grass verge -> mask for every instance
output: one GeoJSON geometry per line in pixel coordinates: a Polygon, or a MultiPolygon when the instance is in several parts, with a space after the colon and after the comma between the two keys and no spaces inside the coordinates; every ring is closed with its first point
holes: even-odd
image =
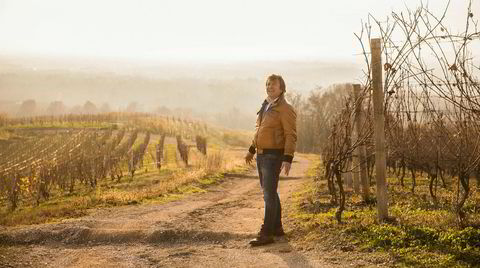
{"type": "MultiPolygon", "coordinates": [[[[368,204],[363,202],[360,196],[351,192],[347,192],[346,202],[347,208],[343,215],[344,224],[339,224],[335,219],[336,205],[332,204],[325,181],[319,176],[312,176],[310,180],[298,191],[294,193],[289,215],[291,221],[293,237],[304,247],[318,247],[329,252],[335,252],[336,257],[348,262],[355,262],[360,259],[375,265],[380,264],[393,267],[480,267],[479,194],[474,190],[466,206],[470,216],[470,226],[462,229],[455,224],[455,219],[451,206],[451,197],[447,194],[441,195],[439,190],[438,198],[441,202],[435,203],[428,198],[428,182],[424,179],[417,178],[417,186],[413,194],[409,187],[402,187],[397,178],[388,178],[389,186],[389,213],[393,220],[388,223],[379,224],[376,219],[377,215],[375,204],[368,204]]],[[[370,192],[374,193],[376,189],[372,187],[370,192]]],[[[317,172],[322,172],[321,168],[316,168],[317,172]]],[[[410,180],[406,179],[407,185],[410,180]]]]}

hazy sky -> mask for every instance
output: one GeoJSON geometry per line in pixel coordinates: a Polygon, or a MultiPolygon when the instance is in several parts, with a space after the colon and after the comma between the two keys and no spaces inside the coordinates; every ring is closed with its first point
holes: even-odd
{"type": "MultiPolygon", "coordinates": [[[[167,61],[229,61],[233,60],[340,59],[352,60],[353,55],[361,51],[352,33],[360,31],[360,22],[370,13],[379,18],[383,18],[393,10],[403,10],[404,6],[415,7],[421,2],[417,0],[394,1],[376,0],[348,1],[344,0],[331,1],[309,0],[284,1],[274,0],[241,0],[236,1],[216,0],[189,1],[185,0],[76,0],[0,0],[0,54],[11,55],[19,54],[117,58],[140,60],[167,61]]],[[[452,0],[450,14],[461,26],[464,16],[467,0],[452,0]]],[[[433,0],[428,4],[434,12],[442,10],[447,1],[433,0]]],[[[477,11],[480,0],[473,0],[477,11]]]]}

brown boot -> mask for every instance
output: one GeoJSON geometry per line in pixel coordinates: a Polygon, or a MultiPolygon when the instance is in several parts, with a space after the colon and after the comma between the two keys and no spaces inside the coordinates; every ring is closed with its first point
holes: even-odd
{"type": "Polygon", "coordinates": [[[250,241],[249,243],[252,247],[257,246],[259,246],[269,244],[274,242],[274,235],[272,234],[267,234],[265,230],[263,223],[262,225],[259,232],[257,233],[257,237],[250,241]]]}
{"type": "Polygon", "coordinates": [[[263,234],[263,235],[258,236],[249,242],[249,243],[252,247],[257,246],[265,245],[267,244],[274,243],[274,236],[272,235],[263,234]]]}

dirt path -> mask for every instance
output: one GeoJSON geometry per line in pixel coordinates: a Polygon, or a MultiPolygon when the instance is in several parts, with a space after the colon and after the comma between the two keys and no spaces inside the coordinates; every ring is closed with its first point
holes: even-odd
{"type": "MultiPolygon", "coordinates": [[[[263,214],[263,199],[256,170],[246,175],[228,177],[223,183],[210,187],[208,192],[190,195],[181,200],[163,204],[143,205],[94,210],[89,216],[64,221],[60,223],[11,228],[0,230],[0,258],[0,267],[186,267],[333,267],[307,251],[298,251],[288,240],[290,230],[286,226],[287,236],[279,239],[273,244],[252,249],[247,242],[254,237],[262,222],[263,214]]],[[[279,194],[283,204],[288,203],[291,195],[306,179],[304,176],[309,164],[308,160],[299,156],[294,163],[289,177],[282,177],[279,186],[279,194]]]]}

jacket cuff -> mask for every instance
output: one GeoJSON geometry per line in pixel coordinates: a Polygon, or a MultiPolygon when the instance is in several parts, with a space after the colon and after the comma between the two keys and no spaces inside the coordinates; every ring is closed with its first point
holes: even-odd
{"type": "Polygon", "coordinates": [[[256,152],[256,150],[254,146],[252,145],[251,145],[248,151],[252,154],[255,154],[256,152]]]}
{"type": "Polygon", "coordinates": [[[293,157],[292,155],[288,155],[284,154],[283,157],[283,161],[285,162],[292,163],[293,157]]]}

